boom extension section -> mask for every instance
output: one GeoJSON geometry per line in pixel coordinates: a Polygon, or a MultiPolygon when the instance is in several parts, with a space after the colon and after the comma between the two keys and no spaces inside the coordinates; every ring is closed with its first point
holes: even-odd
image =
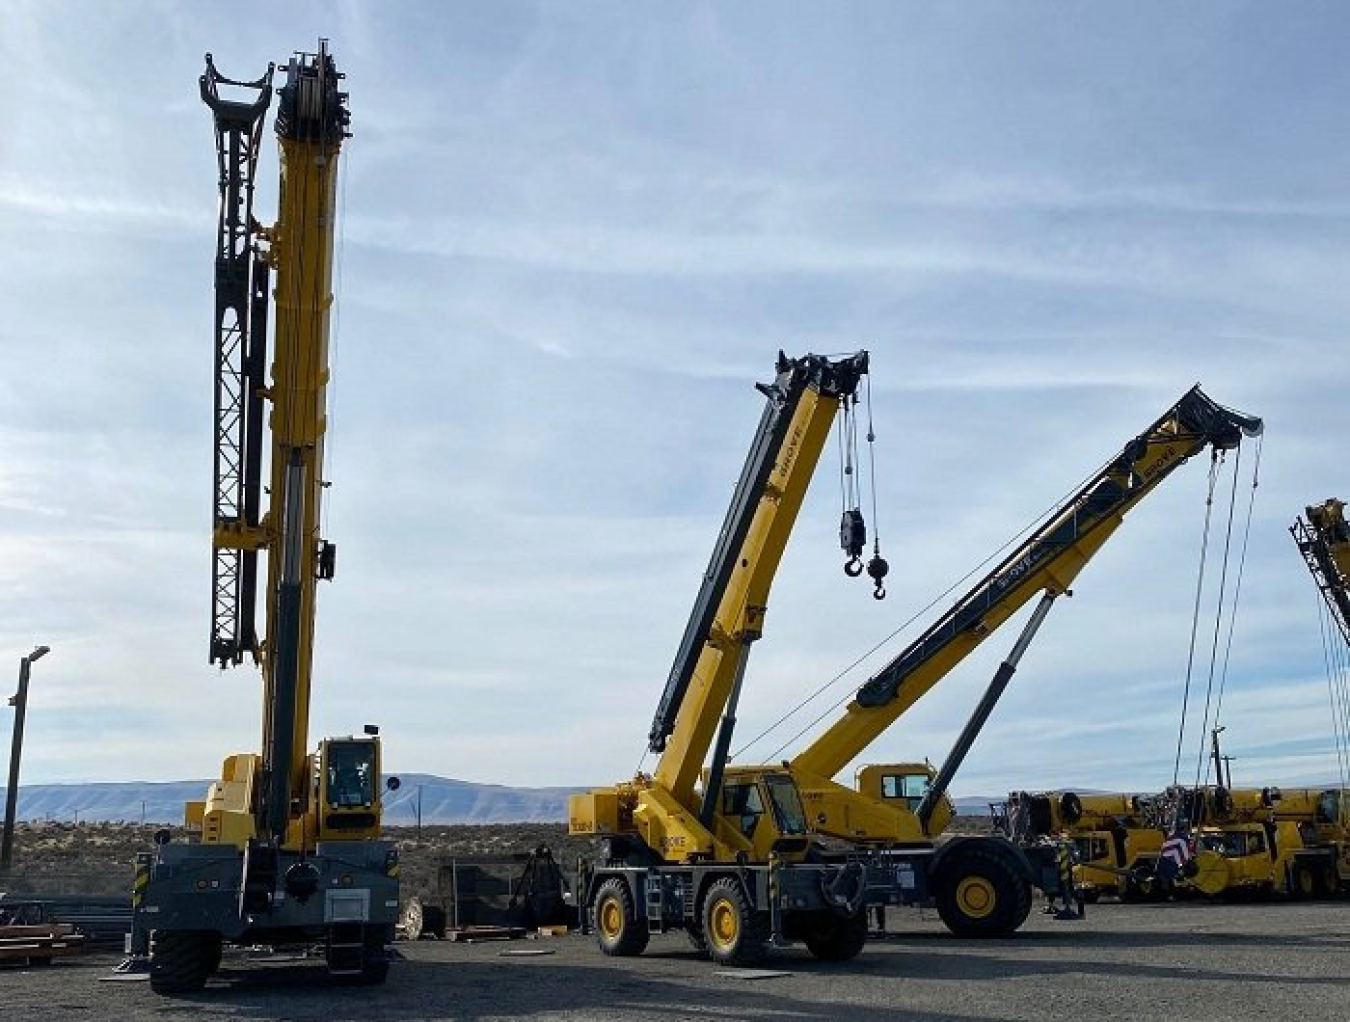
{"type": "Polygon", "coordinates": [[[1332,498],[1319,505],[1308,506],[1304,517],[1297,519],[1290,530],[1344,640],[1350,644],[1350,527],[1344,516],[1345,502],[1332,498]]]}
{"type": "Polygon", "coordinates": [[[219,74],[209,53],[200,83],[201,98],[212,109],[216,131],[220,197],[215,277],[215,396],[214,527],[210,659],[223,667],[259,654],[255,626],[258,548],[266,541],[259,527],[269,275],[268,258],[257,248],[253,210],[254,185],[264,117],[271,100],[275,65],[270,63],[265,75],[253,82],[236,81],[219,74]],[[220,85],[256,91],[251,101],[224,99],[220,85]]]}

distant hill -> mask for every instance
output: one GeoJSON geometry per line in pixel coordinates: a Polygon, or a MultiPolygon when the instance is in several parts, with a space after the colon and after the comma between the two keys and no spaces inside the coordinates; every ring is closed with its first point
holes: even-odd
{"type": "Polygon", "coordinates": [[[1002,797],[998,798],[981,796],[971,796],[967,797],[956,797],[952,799],[956,809],[957,815],[987,817],[990,812],[990,802],[1003,801],[1002,797]]]}
{"type": "MultiPolygon", "coordinates": [[[[422,824],[484,824],[566,822],[567,796],[584,788],[553,787],[535,788],[484,784],[425,774],[401,774],[399,791],[386,794],[384,822],[397,826],[417,824],[419,798],[422,824]]],[[[107,821],[181,823],[185,801],[204,799],[210,780],[189,780],[169,782],[124,782],[20,786],[16,813],[18,820],[107,821]]],[[[988,816],[990,797],[971,796],[954,798],[959,816],[988,816]]]]}
{"type": "MultiPolygon", "coordinates": [[[[392,825],[411,825],[417,823],[419,803],[423,824],[492,824],[566,821],[567,796],[580,789],[558,787],[530,788],[482,784],[424,774],[400,774],[401,787],[396,792],[386,793],[384,821],[392,825]]],[[[18,820],[115,821],[158,823],[182,823],[184,802],[203,799],[210,783],[207,779],[169,782],[126,782],[20,786],[16,814],[18,820]]]]}

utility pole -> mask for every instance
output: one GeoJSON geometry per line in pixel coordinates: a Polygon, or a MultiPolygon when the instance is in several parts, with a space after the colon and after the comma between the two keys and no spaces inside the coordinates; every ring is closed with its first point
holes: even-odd
{"type": "Polygon", "coordinates": [[[43,645],[35,648],[31,654],[21,659],[17,693],[9,700],[9,704],[15,707],[15,714],[3,831],[3,840],[0,844],[0,872],[8,872],[11,867],[22,741],[31,664],[50,651],[48,646],[43,645]]]}
{"type": "Polygon", "coordinates": [[[417,788],[416,811],[416,836],[419,840],[421,836],[422,816],[422,793],[423,785],[418,783],[417,788]]]}

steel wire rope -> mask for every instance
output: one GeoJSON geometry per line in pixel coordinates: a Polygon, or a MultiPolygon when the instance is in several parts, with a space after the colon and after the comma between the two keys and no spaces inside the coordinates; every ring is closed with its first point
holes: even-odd
{"type": "Polygon", "coordinates": [[[1329,659],[1328,680],[1333,706],[1333,724],[1339,748],[1343,749],[1342,783],[1343,787],[1350,778],[1350,681],[1347,677],[1347,663],[1350,659],[1350,648],[1346,646],[1347,637],[1333,616],[1331,608],[1324,600],[1319,600],[1323,617],[1324,649],[1329,659]]]}
{"type": "Polygon", "coordinates": [[[1335,693],[1340,699],[1339,737],[1344,753],[1345,764],[1342,774],[1342,787],[1350,782],[1350,669],[1350,650],[1344,643],[1337,643],[1333,648],[1335,652],[1334,658],[1337,670],[1335,676],[1335,693]]]}
{"type": "MultiPolygon", "coordinates": [[[[1219,582],[1209,660],[1206,691],[1195,771],[1195,787],[1200,788],[1202,768],[1207,782],[1209,765],[1205,749],[1205,739],[1210,723],[1210,708],[1213,701],[1220,635],[1222,628],[1227,581],[1233,534],[1233,527],[1239,471],[1241,463],[1241,446],[1239,445],[1234,460],[1219,582]]],[[[1217,727],[1218,719],[1217,710],[1213,721],[1217,727]]],[[[1236,613],[1234,606],[1230,611],[1230,617],[1236,613]]],[[[1221,783],[1223,778],[1218,776],[1215,783],[1221,783]]],[[[1222,692],[1222,680],[1220,686],[1220,700],[1222,692]]]]}
{"type": "MultiPolygon", "coordinates": [[[[1232,602],[1230,611],[1229,624],[1220,676],[1219,692],[1214,715],[1215,727],[1220,720],[1237,613],[1245,570],[1245,558],[1248,547],[1256,492],[1259,487],[1259,473],[1264,435],[1257,437],[1251,484],[1232,602]]],[[[1237,468],[1235,464],[1234,471],[1236,485],[1237,468]]]]}
{"type": "Polygon", "coordinates": [[[845,414],[838,422],[835,431],[839,460],[838,467],[841,522],[849,509],[848,500],[848,475],[847,471],[848,459],[845,435],[845,414]]]}
{"type": "Polygon", "coordinates": [[[1325,576],[1325,587],[1319,582],[1319,620],[1323,636],[1324,660],[1327,666],[1329,694],[1332,702],[1334,735],[1337,749],[1342,788],[1350,782],[1350,679],[1347,665],[1350,660],[1350,621],[1346,621],[1343,614],[1335,608],[1327,590],[1332,587],[1343,589],[1346,581],[1337,567],[1335,577],[1325,576]]]}
{"type": "Polygon", "coordinates": [[[1181,757],[1194,662],[1194,658],[1208,549],[1214,490],[1217,483],[1221,454],[1216,448],[1211,455],[1204,519],[1191,628],[1189,642],[1177,745],[1172,782],[1173,786],[1178,783],[1181,757]]]}
{"type": "Polygon", "coordinates": [[[1336,667],[1334,696],[1339,696],[1340,715],[1335,732],[1343,749],[1342,788],[1350,783],[1350,668],[1350,649],[1341,642],[1333,647],[1336,667]]]}
{"type": "Polygon", "coordinates": [[[1333,728],[1333,740],[1342,787],[1346,786],[1350,771],[1350,750],[1346,747],[1347,729],[1344,657],[1345,643],[1334,621],[1328,623],[1331,613],[1320,591],[1317,595],[1318,619],[1328,686],[1328,694],[1331,705],[1333,728]]]}
{"type": "Polygon", "coordinates": [[[842,420],[847,446],[847,462],[843,470],[847,484],[847,501],[852,508],[861,509],[861,499],[860,460],[858,454],[857,429],[857,395],[845,398],[842,407],[842,420]]]}
{"type": "Polygon", "coordinates": [[[876,437],[873,419],[873,409],[871,392],[870,375],[865,380],[868,427],[866,437],[869,455],[869,483],[871,491],[873,540],[874,551],[879,557],[879,543],[880,535],[876,477],[875,443],[876,437]]]}

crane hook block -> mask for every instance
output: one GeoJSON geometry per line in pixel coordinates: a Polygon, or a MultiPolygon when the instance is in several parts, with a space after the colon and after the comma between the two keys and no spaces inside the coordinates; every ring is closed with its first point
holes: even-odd
{"type": "Polygon", "coordinates": [[[849,557],[844,567],[845,573],[851,577],[858,577],[863,571],[861,556],[866,544],[866,525],[860,509],[855,508],[843,511],[840,527],[840,537],[841,547],[849,557]]]}
{"type": "Polygon", "coordinates": [[[884,586],[884,580],[889,571],[889,563],[882,557],[877,552],[867,564],[866,569],[868,575],[875,582],[874,593],[874,599],[883,600],[886,594],[884,586]]]}

